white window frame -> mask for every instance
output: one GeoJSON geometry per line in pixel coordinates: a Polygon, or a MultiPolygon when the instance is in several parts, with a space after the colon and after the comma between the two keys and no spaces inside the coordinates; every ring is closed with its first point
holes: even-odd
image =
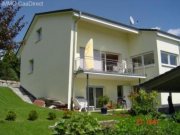
{"type": "Polygon", "coordinates": [[[36,30],[36,43],[42,40],[42,28],[40,26],[40,28],[36,30]]]}
{"type": "MultiPolygon", "coordinates": [[[[154,63],[146,65],[144,63],[144,55],[150,54],[153,53],[153,58],[154,56],[154,52],[152,51],[150,52],[144,53],[139,55],[133,56],[131,57],[131,61],[133,58],[140,57],[141,57],[142,65],[140,66],[134,67],[136,68],[147,67],[154,66],[155,65],[155,61],[154,59],[154,63]]],[[[132,60],[132,62],[133,62],[133,61],[132,60]]]]}
{"type": "Polygon", "coordinates": [[[166,52],[162,50],[161,51],[160,53],[161,57],[161,64],[162,66],[175,67],[178,65],[178,58],[177,54],[166,52]],[[164,63],[162,63],[162,53],[167,54],[168,60],[168,64],[164,63]],[[172,65],[170,61],[170,56],[172,55],[176,57],[176,65],[172,65]]]}
{"type": "Polygon", "coordinates": [[[34,71],[34,60],[32,59],[30,60],[29,61],[29,74],[32,74],[34,71]]]}

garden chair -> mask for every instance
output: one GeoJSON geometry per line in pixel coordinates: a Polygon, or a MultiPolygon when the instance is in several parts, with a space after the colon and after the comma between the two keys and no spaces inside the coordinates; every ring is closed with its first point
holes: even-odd
{"type": "Polygon", "coordinates": [[[87,104],[87,100],[83,97],[77,97],[73,99],[74,107],[74,108],[78,108],[79,112],[83,111],[82,110],[83,108],[86,112],[88,107],[87,104]]]}

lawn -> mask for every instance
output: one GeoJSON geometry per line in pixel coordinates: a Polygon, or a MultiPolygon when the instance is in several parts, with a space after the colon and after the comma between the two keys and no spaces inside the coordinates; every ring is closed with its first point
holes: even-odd
{"type": "MultiPolygon", "coordinates": [[[[48,128],[50,125],[54,125],[54,123],[58,121],[63,118],[62,117],[64,112],[59,110],[54,110],[46,108],[39,107],[32,104],[25,103],[8,88],[2,87],[0,87],[0,135],[52,135],[53,132],[48,128]],[[29,112],[33,110],[36,110],[39,116],[37,120],[33,121],[31,121],[27,120],[29,112]],[[9,121],[5,120],[8,111],[14,111],[17,115],[17,117],[15,121],[9,121]],[[52,112],[56,113],[57,118],[56,119],[51,121],[47,119],[49,111],[50,112],[52,112]]],[[[136,119],[141,117],[141,116],[132,117],[126,113],[114,112],[109,112],[113,114],[114,115],[102,115],[99,113],[92,113],[92,116],[98,119],[99,120],[117,120],[121,122],[126,121],[125,125],[131,129],[132,125],[136,125],[136,119]],[[129,120],[133,121],[131,122],[131,124],[129,120]]],[[[160,120],[159,123],[161,126],[165,126],[168,124],[170,124],[169,121],[164,120],[160,120]]],[[[179,127],[175,127],[179,130],[180,130],[180,124],[175,124],[179,127]]],[[[74,112],[72,113],[76,113],[78,112],[74,112]]]]}
{"type": "Polygon", "coordinates": [[[53,125],[58,119],[62,117],[63,112],[61,111],[52,110],[45,108],[38,107],[34,105],[30,104],[24,102],[18,97],[10,90],[8,88],[0,87],[0,135],[41,135],[39,134],[46,135],[50,135],[52,132],[48,128],[49,125],[53,125]],[[31,110],[36,110],[38,113],[39,118],[35,121],[31,121],[27,120],[28,116],[28,115],[31,110]],[[14,111],[17,115],[17,117],[15,121],[6,121],[5,118],[7,114],[8,111],[14,111]],[[53,112],[52,111],[56,113],[57,117],[57,119],[53,121],[51,121],[47,119],[48,115],[49,112],[53,112]]]}
{"type": "MultiPolygon", "coordinates": [[[[0,135],[44,135],[48,135],[52,134],[52,131],[49,129],[48,128],[49,125],[54,125],[54,123],[61,119],[63,115],[64,112],[62,111],[53,110],[46,108],[42,108],[32,104],[25,103],[8,88],[2,87],[0,87],[0,135]],[[38,119],[34,121],[31,121],[27,120],[28,116],[28,115],[31,110],[36,110],[38,113],[38,119]],[[5,120],[6,116],[8,111],[14,111],[17,115],[17,117],[15,121],[9,121],[5,120]],[[55,112],[57,116],[57,117],[55,120],[51,121],[47,119],[49,111],[50,112],[55,112]]],[[[112,119],[112,116],[105,116],[98,113],[93,113],[91,114],[99,120],[107,120],[112,119]]],[[[113,117],[113,119],[116,119],[121,117],[113,117]]]]}

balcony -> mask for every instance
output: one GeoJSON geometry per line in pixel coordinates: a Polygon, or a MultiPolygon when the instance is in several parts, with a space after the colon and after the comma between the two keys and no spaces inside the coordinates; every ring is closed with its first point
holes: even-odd
{"type": "Polygon", "coordinates": [[[136,66],[138,63],[133,64],[129,59],[129,61],[125,60],[120,60],[122,61],[110,59],[106,59],[98,58],[100,59],[94,58],[76,58],[75,61],[75,71],[79,70],[80,69],[87,72],[103,73],[108,73],[113,74],[135,76],[145,76],[145,69],[144,67],[138,68],[136,68],[136,66]],[[88,65],[86,64],[88,60],[89,63],[90,62],[91,66],[92,64],[93,66],[94,67],[89,69],[88,65]]]}

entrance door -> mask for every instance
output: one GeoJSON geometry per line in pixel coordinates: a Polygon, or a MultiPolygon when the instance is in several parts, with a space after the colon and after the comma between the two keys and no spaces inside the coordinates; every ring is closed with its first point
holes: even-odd
{"type": "MultiPolygon", "coordinates": [[[[103,96],[103,88],[101,87],[89,87],[87,94],[89,94],[89,99],[88,103],[89,101],[89,106],[94,106],[95,108],[99,108],[100,107],[98,103],[98,98],[101,96],[103,96]]],[[[88,98],[88,95],[87,96],[88,98]]]]}

